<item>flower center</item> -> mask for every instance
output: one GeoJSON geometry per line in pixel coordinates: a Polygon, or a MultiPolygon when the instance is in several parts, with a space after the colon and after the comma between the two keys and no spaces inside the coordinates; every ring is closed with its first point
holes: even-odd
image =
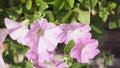
{"type": "Polygon", "coordinates": [[[82,43],[79,48],[82,49],[85,47],[84,43],[83,45],[82,43]]]}
{"type": "Polygon", "coordinates": [[[37,32],[37,34],[38,36],[43,35],[43,30],[41,29],[40,28],[37,32]]]}

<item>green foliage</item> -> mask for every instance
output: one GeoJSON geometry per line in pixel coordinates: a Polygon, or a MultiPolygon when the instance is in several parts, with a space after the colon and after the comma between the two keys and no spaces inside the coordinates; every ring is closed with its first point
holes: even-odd
{"type": "Polygon", "coordinates": [[[39,11],[43,12],[44,10],[48,8],[48,7],[47,3],[42,0],[38,0],[40,1],[35,4],[38,6],[39,6],[39,11]],[[39,3],[39,4],[38,5],[38,3],[39,3]]]}
{"type": "Polygon", "coordinates": [[[65,0],[55,0],[54,6],[53,9],[55,13],[58,13],[63,7],[65,3],[65,0]]]}
{"type": "MultiPolygon", "coordinates": [[[[22,20],[26,19],[26,18],[30,20],[30,22],[32,22],[36,19],[45,17],[46,18],[51,20],[48,20],[54,22],[58,21],[60,23],[65,23],[72,22],[74,18],[74,21],[76,21],[86,24],[88,24],[93,23],[89,21],[94,17],[92,17],[91,10],[93,9],[97,12],[96,16],[100,18],[104,22],[106,22],[107,19],[110,14],[115,14],[118,10],[119,12],[119,4],[117,2],[119,1],[112,1],[100,0],[102,1],[94,0],[16,0],[18,1],[14,0],[9,0],[7,4],[7,0],[6,1],[2,1],[2,0],[0,2],[0,17],[1,15],[4,16],[0,19],[1,23],[5,17],[8,17],[14,20],[22,20]],[[117,11],[114,10],[116,9],[117,11]]],[[[96,28],[96,25],[95,26],[96,28]]]]}
{"type": "Polygon", "coordinates": [[[49,20],[47,21],[54,22],[55,21],[53,13],[50,11],[45,11],[46,16],[45,17],[49,20]]]}
{"type": "Polygon", "coordinates": [[[77,19],[82,23],[86,24],[90,24],[90,12],[89,11],[76,10],[77,11],[78,11],[78,15],[77,19]]]}
{"type": "Polygon", "coordinates": [[[27,10],[30,10],[32,6],[32,1],[31,0],[27,0],[26,5],[27,10]]]}
{"type": "Polygon", "coordinates": [[[10,68],[33,68],[33,66],[31,62],[29,61],[25,62],[23,62],[18,64],[12,65],[10,65],[10,68]]]}
{"type": "Polygon", "coordinates": [[[105,66],[110,65],[113,63],[114,55],[112,55],[110,51],[104,50],[102,50],[100,54],[100,56],[106,58],[104,60],[104,64],[105,66]]]}
{"type": "Polygon", "coordinates": [[[65,0],[65,5],[66,9],[68,9],[69,10],[73,8],[75,0],[65,0]]]}
{"type": "Polygon", "coordinates": [[[118,15],[113,15],[111,20],[109,24],[109,29],[113,29],[118,28],[120,27],[120,14],[116,14],[118,15]]]}
{"type": "Polygon", "coordinates": [[[73,40],[72,40],[68,42],[64,49],[64,53],[68,55],[69,55],[69,54],[71,50],[74,46],[75,44],[73,40]]]}
{"type": "Polygon", "coordinates": [[[94,68],[94,67],[86,64],[82,64],[76,63],[72,65],[71,64],[70,68],[94,68]]]}
{"type": "Polygon", "coordinates": [[[115,9],[116,7],[117,6],[115,2],[113,2],[109,4],[110,9],[115,9]]]}
{"type": "Polygon", "coordinates": [[[94,9],[98,1],[99,0],[89,0],[90,2],[90,8],[93,9],[94,9]]]}
{"type": "Polygon", "coordinates": [[[19,6],[15,7],[15,11],[19,14],[21,14],[23,10],[21,3],[19,6]]]}
{"type": "Polygon", "coordinates": [[[74,11],[72,11],[68,12],[64,17],[63,16],[61,22],[64,23],[68,22],[68,19],[69,21],[74,14],[74,11]]]}
{"type": "Polygon", "coordinates": [[[71,64],[70,68],[80,68],[82,66],[78,63],[76,63],[72,65],[71,64]]]}
{"type": "Polygon", "coordinates": [[[109,56],[104,60],[104,64],[107,65],[111,65],[113,61],[113,57],[115,56],[111,55],[109,56]]]}
{"type": "Polygon", "coordinates": [[[3,57],[5,62],[9,64],[10,64],[10,68],[34,68],[29,66],[31,66],[31,65],[33,64],[28,61],[27,60],[25,56],[26,56],[26,52],[27,52],[29,48],[27,46],[17,43],[17,41],[12,41],[14,40],[9,39],[9,36],[5,42],[5,43],[4,47],[7,49],[3,52],[3,56],[5,57],[3,57]]]}

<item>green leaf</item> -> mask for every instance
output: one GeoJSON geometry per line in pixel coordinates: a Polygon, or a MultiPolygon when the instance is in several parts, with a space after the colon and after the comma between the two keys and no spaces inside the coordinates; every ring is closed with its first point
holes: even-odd
{"type": "Polygon", "coordinates": [[[101,21],[106,22],[107,19],[109,14],[109,8],[107,2],[106,4],[106,0],[101,0],[103,1],[99,2],[98,1],[99,7],[100,12],[99,10],[99,17],[103,20],[101,21]]]}
{"type": "Polygon", "coordinates": [[[24,68],[33,68],[33,64],[30,62],[26,62],[26,67],[24,68]]]}
{"type": "Polygon", "coordinates": [[[72,68],[80,68],[82,66],[78,63],[74,63],[76,64],[73,64],[69,67],[72,68]]]}
{"type": "Polygon", "coordinates": [[[54,6],[53,9],[55,13],[58,13],[63,7],[65,3],[65,0],[55,0],[54,6]]]}
{"type": "Polygon", "coordinates": [[[40,6],[41,0],[35,0],[35,4],[38,6],[40,6]]]}
{"type": "Polygon", "coordinates": [[[69,55],[69,53],[74,46],[75,45],[74,40],[70,40],[67,44],[64,49],[64,53],[68,55],[69,55]]]}
{"type": "Polygon", "coordinates": [[[21,53],[24,57],[29,49],[27,46],[24,46],[24,48],[21,53]]]}
{"type": "Polygon", "coordinates": [[[26,2],[26,6],[27,10],[30,10],[32,6],[32,2],[33,1],[29,0],[26,2]]]}
{"type": "Polygon", "coordinates": [[[65,6],[68,10],[72,9],[74,4],[74,0],[65,0],[65,6]]]}
{"type": "Polygon", "coordinates": [[[34,12],[33,19],[33,21],[39,18],[43,18],[45,15],[45,14],[39,11],[40,12],[34,12]]]}
{"type": "Polygon", "coordinates": [[[101,34],[103,33],[101,29],[98,29],[100,28],[95,25],[91,25],[91,26],[96,33],[101,34]]]}
{"type": "Polygon", "coordinates": [[[104,11],[100,11],[99,15],[100,17],[103,21],[104,22],[107,20],[109,13],[110,12],[106,11],[102,10],[104,11]]]}
{"type": "Polygon", "coordinates": [[[113,16],[109,24],[109,29],[113,29],[118,28],[120,27],[120,14],[117,14],[113,16]]]}
{"type": "Polygon", "coordinates": [[[46,16],[45,17],[49,20],[47,21],[54,22],[54,16],[52,12],[50,11],[45,11],[46,16]]]}
{"type": "Polygon", "coordinates": [[[25,14],[25,18],[31,20],[33,19],[33,15],[27,14],[25,14]]]}
{"type": "Polygon", "coordinates": [[[90,5],[91,9],[95,9],[94,8],[96,5],[98,1],[99,0],[88,0],[90,1],[90,5]]]}
{"type": "Polygon", "coordinates": [[[104,61],[104,64],[107,65],[111,65],[113,61],[114,56],[112,55],[108,56],[107,56],[104,61]]]}
{"type": "Polygon", "coordinates": [[[42,0],[38,0],[40,1],[39,10],[39,11],[43,12],[44,10],[48,8],[48,4],[42,0]]]}
{"type": "Polygon", "coordinates": [[[72,68],[94,68],[91,66],[86,64],[82,64],[77,63],[73,64],[69,67],[72,68]]]}
{"type": "Polygon", "coordinates": [[[22,12],[22,6],[20,5],[16,7],[15,10],[18,14],[21,14],[22,12]]]}
{"type": "Polygon", "coordinates": [[[69,21],[73,14],[73,11],[69,11],[71,12],[67,12],[69,13],[67,14],[63,17],[62,18],[61,22],[64,23],[68,21],[68,19],[69,21]]]}
{"type": "Polygon", "coordinates": [[[109,25],[109,29],[114,29],[118,27],[120,27],[120,23],[118,22],[119,23],[115,22],[110,22],[109,25]]]}
{"type": "Polygon", "coordinates": [[[13,19],[11,20],[16,20],[16,17],[17,13],[12,9],[9,11],[8,12],[9,18],[13,19]]]}
{"type": "Polygon", "coordinates": [[[78,18],[77,16],[78,21],[80,21],[82,23],[86,24],[90,24],[90,12],[89,11],[85,11],[80,10],[76,11],[78,12],[78,18]]]}

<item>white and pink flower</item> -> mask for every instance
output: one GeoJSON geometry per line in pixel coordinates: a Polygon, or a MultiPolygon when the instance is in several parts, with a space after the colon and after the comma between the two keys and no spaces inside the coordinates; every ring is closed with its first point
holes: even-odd
{"type": "Polygon", "coordinates": [[[26,39],[24,38],[27,33],[29,30],[25,24],[24,22],[19,22],[21,23],[14,21],[13,21],[7,18],[5,18],[5,24],[7,28],[7,32],[13,40],[17,40],[18,42],[23,44],[26,45],[27,43],[26,44],[26,39]]]}
{"type": "Polygon", "coordinates": [[[81,24],[77,22],[72,22],[74,23],[66,24],[61,24],[60,27],[61,28],[63,32],[61,32],[61,34],[57,37],[61,39],[61,43],[62,42],[68,43],[70,40],[74,40],[75,42],[79,39],[86,38],[91,38],[91,33],[89,31],[91,30],[90,26],[85,24],[81,24]]]}
{"type": "Polygon", "coordinates": [[[98,48],[97,50],[98,45],[98,41],[94,39],[82,39],[81,41],[81,39],[78,41],[77,42],[73,48],[71,49],[70,56],[73,58],[78,59],[76,60],[80,63],[88,63],[89,60],[94,58],[99,52],[98,48]]]}

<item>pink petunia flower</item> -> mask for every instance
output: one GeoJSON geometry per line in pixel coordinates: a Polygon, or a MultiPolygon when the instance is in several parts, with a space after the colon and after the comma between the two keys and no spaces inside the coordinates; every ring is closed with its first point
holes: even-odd
{"type": "Polygon", "coordinates": [[[0,49],[2,46],[4,41],[6,36],[7,36],[6,29],[7,28],[3,28],[1,29],[0,30],[0,49]]]}
{"type": "Polygon", "coordinates": [[[16,41],[25,45],[27,44],[25,38],[24,38],[27,33],[29,30],[26,26],[24,22],[19,23],[11,20],[7,18],[5,18],[5,24],[7,28],[7,32],[13,40],[18,40],[16,41]]]}
{"type": "Polygon", "coordinates": [[[75,22],[68,24],[61,24],[60,27],[63,31],[64,32],[60,32],[62,33],[57,37],[61,39],[61,42],[63,42],[67,43],[71,40],[73,39],[75,42],[79,39],[86,38],[91,38],[91,34],[88,32],[91,30],[90,26],[86,24],[82,24],[75,22]]]}
{"type": "Polygon", "coordinates": [[[99,52],[98,48],[97,50],[98,45],[98,41],[94,39],[84,39],[77,41],[76,45],[72,48],[70,53],[71,57],[77,59],[78,62],[81,63],[88,63],[89,60],[94,58],[99,52]]]}
{"type": "Polygon", "coordinates": [[[43,63],[46,59],[46,61],[50,61],[50,58],[54,55],[54,51],[59,41],[59,39],[57,39],[58,32],[60,31],[60,28],[58,27],[54,24],[50,22],[47,22],[47,20],[42,18],[43,19],[37,19],[32,25],[31,23],[30,30],[27,34],[26,37],[28,39],[28,43],[32,43],[29,45],[27,46],[29,46],[31,51],[28,53],[27,52],[28,56],[26,57],[31,58],[33,58],[34,61],[34,56],[31,55],[35,55],[30,53],[31,52],[35,52],[38,57],[38,60],[37,61],[41,63],[43,63]]]}

